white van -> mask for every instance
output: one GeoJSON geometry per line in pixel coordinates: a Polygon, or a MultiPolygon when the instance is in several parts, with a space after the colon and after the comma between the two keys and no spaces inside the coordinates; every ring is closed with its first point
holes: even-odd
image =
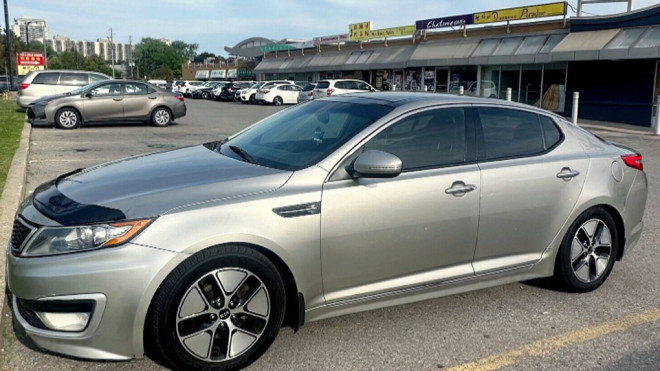
{"type": "Polygon", "coordinates": [[[111,79],[111,77],[97,72],[68,70],[40,70],[36,71],[31,71],[19,82],[18,91],[18,98],[17,102],[20,107],[25,108],[33,101],[39,98],[51,95],[55,95],[65,93],[94,82],[111,79]]]}

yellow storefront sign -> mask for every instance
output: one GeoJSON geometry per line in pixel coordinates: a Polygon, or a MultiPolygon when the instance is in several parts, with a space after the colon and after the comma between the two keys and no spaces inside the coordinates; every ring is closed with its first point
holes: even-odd
{"type": "Polygon", "coordinates": [[[566,15],[566,2],[559,2],[557,3],[552,3],[539,5],[505,9],[484,12],[474,13],[474,24],[480,24],[516,20],[530,19],[555,16],[566,15]]]}
{"type": "Polygon", "coordinates": [[[349,41],[367,40],[370,38],[371,28],[371,21],[366,21],[368,22],[364,22],[349,24],[349,41]]]}
{"type": "Polygon", "coordinates": [[[402,36],[410,35],[414,34],[416,29],[414,24],[409,26],[405,26],[388,28],[385,29],[371,30],[370,37],[371,39],[380,38],[402,36]]]}
{"type": "Polygon", "coordinates": [[[19,65],[18,68],[17,74],[20,76],[26,75],[28,73],[33,70],[44,70],[44,66],[42,65],[19,65]]]}

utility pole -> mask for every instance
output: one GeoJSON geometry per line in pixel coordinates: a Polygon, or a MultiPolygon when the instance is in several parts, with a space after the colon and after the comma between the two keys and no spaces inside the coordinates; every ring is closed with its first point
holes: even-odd
{"type": "Polygon", "coordinates": [[[114,36],[112,28],[111,27],[109,31],[110,35],[110,43],[112,59],[112,76],[114,80],[115,78],[115,71],[114,67],[115,63],[115,51],[113,39],[114,36]]]}
{"type": "Polygon", "coordinates": [[[4,0],[5,20],[6,28],[5,26],[6,40],[6,56],[8,68],[9,82],[9,87],[13,87],[13,72],[11,52],[11,36],[10,32],[9,27],[8,7],[7,0],[4,0]]]}
{"type": "Polygon", "coordinates": [[[134,62],[132,56],[132,37],[133,36],[129,35],[129,45],[128,56],[126,56],[127,63],[129,67],[130,71],[130,78],[133,79],[134,79],[133,74],[133,66],[134,62]]]}

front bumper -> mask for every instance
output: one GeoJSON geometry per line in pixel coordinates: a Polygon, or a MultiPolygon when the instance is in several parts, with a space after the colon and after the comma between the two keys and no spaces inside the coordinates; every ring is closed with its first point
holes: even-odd
{"type": "Polygon", "coordinates": [[[142,356],[144,321],[157,275],[168,262],[181,254],[129,243],[120,247],[58,256],[23,258],[15,256],[7,249],[7,283],[12,296],[12,308],[17,321],[36,344],[45,349],[55,352],[86,359],[123,360],[142,356]],[[19,300],[41,303],[55,303],[59,301],[93,301],[94,305],[85,330],[76,332],[55,331],[46,327],[37,325],[24,309],[19,310],[19,300]]]}
{"type": "Polygon", "coordinates": [[[46,110],[46,106],[42,105],[37,105],[33,104],[27,106],[26,110],[26,114],[27,120],[31,125],[36,126],[52,126],[52,122],[50,122],[47,118],[46,110]]]}

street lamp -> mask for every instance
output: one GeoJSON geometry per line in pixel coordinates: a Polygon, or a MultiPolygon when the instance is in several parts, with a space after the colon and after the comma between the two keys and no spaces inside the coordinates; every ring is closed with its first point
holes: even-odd
{"type": "Polygon", "coordinates": [[[32,23],[36,23],[32,21],[28,21],[25,23],[26,37],[26,41],[28,52],[30,48],[29,45],[29,25],[32,23]]]}

